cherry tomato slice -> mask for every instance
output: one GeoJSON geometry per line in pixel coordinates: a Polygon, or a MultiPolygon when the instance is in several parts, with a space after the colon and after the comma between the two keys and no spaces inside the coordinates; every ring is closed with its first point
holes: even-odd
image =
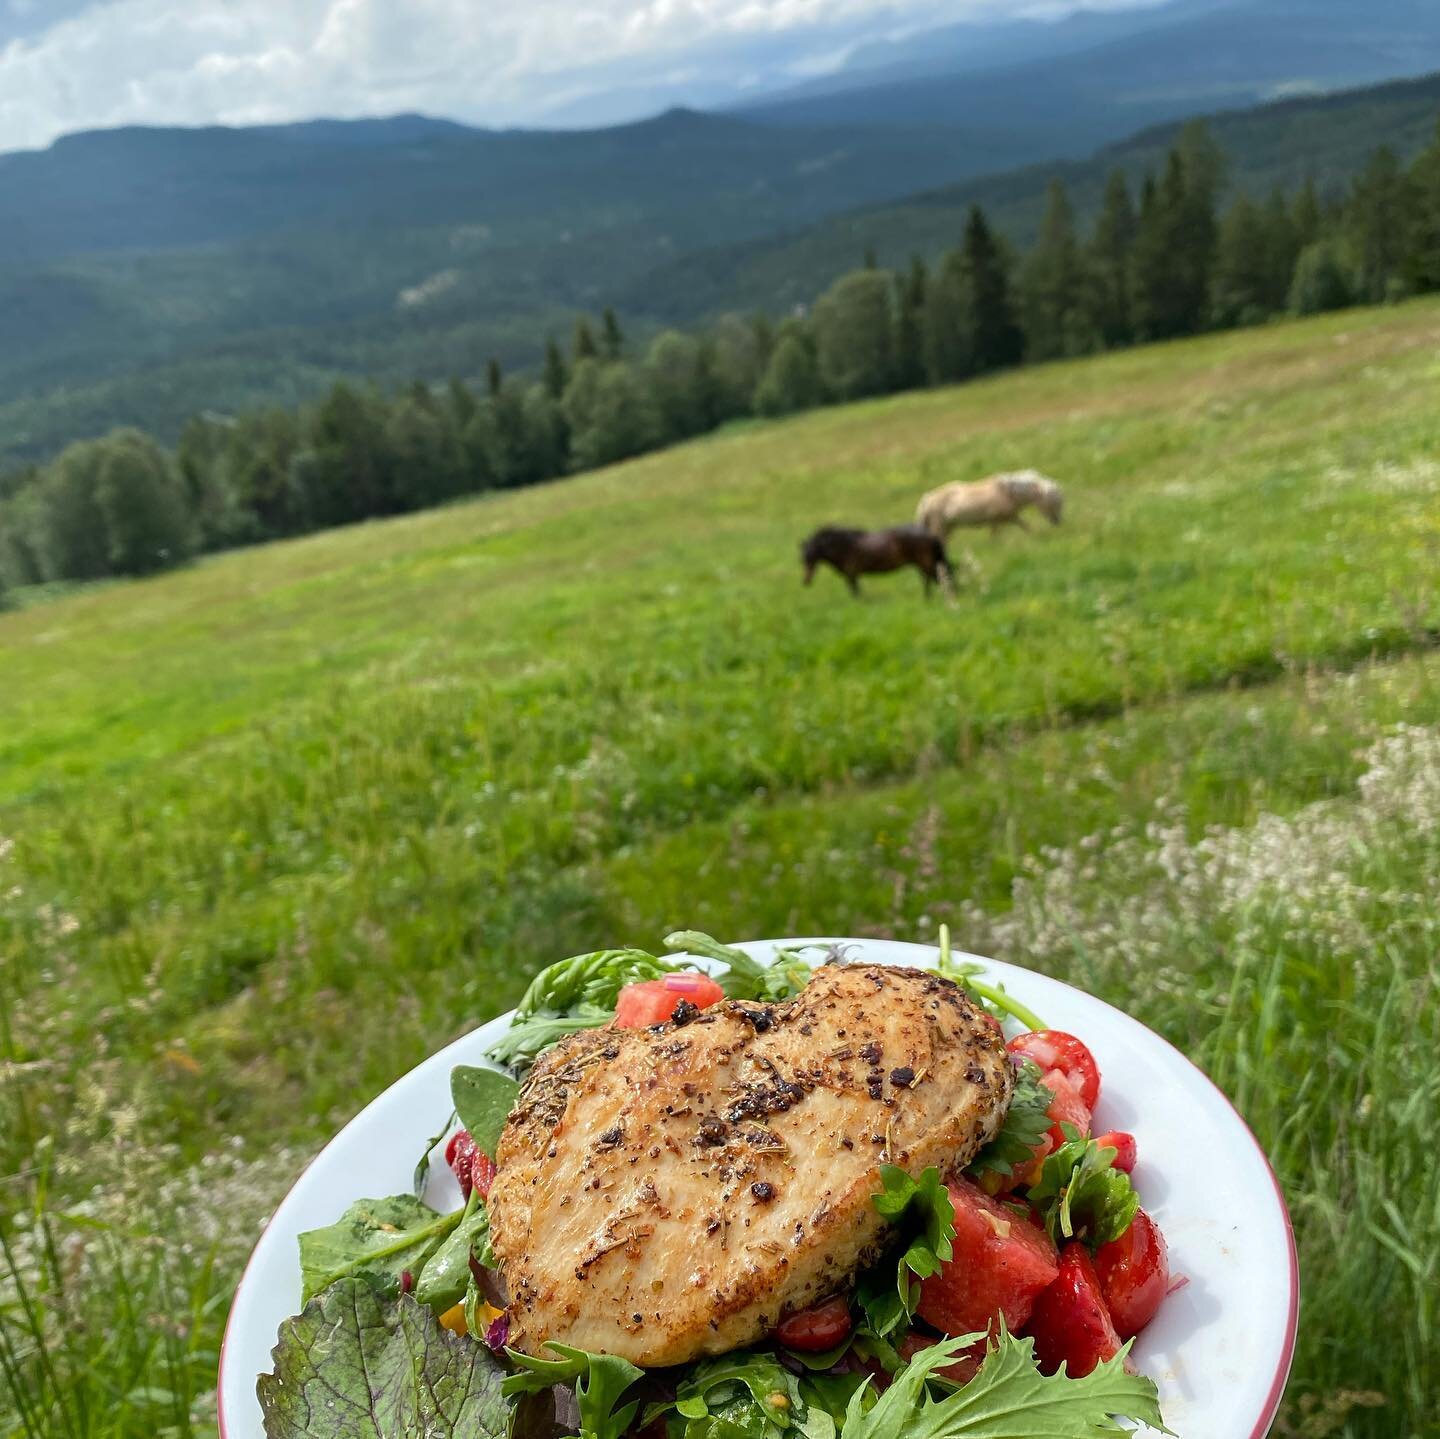
{"type": "Polygon", "coordinates": [[[1020,1034],[1010,1041],[1007,1047],[1011,1053],[1031,1058],[1043,1072],[1058,1069],[1071,1078],[1087,1108],[1094,1110],[1101,1088],[1100,1071],[1088,1047],[1076,1037],[1063,1031],[1043,1030],[1020,1034]]]}
{"type": "Polygon", "coordinates": [[[1114,1148],[1117,1152],[1112,1164],[1115,1168],[1128,1173],[1133,1171],[1137,1158],[1137,1144],[1134,1134],[1122,1131],[1113,1131],[1096,1137],[1096,1141],[1100,1146],[1114,1148]]]}
{"type": "Polygon", "coordinates": [[[1139,1333],[1153,1318],[1168,1292],[1170,1278],[1167,1247],[1162,1233],[1146,1213],[1141,1209],[1124,1235],[1100,1247],[1095,1258],[1095,1269],[1116,1329],[1122,1338],[1128,1339],[1139,1333]]]}
{"type": "Polygon", "coordinates": [[[780,1322],[775,1331],[775,1338],[782,1346],[808,1353],[821,1353],[834,1348],[844,1341],[853,1327],[849,1302],[845,1297],[837,1296],[818,1305],[791,1315],[780,1322]]]}

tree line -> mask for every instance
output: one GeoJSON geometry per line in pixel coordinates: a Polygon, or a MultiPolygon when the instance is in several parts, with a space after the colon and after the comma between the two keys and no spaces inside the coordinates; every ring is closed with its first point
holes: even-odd
{"type": "Polygon", "coordinates": [[[566,349],[549,339],[539,375],[507,378],[492,360],[481,384],[419,382],[388,396],[373,386],[341,383],[309,408],[193,417],[172,451],[134,428],[73,444],[47,465],[0,477],[0,587],[149,573],[201,553],[427,507],[463,496],[524,485],[629,458],[750,415],[779,416],[826,404],[958,381],[1007,367],[1260,322],[1281,313],[1306,314],[1440,290],[1440,133],[1408,166],[1382,148],[1342,192],[1321,196],[1312,183],[1258,200],[1242,192],[1222,207],[1225,161],[1202,123],[1184,128],[1159,174],[1146,174],[1136,193],[1122,172],[1111,175],[1094,225],[1082,236],[1062,183],[1052,182],[1036,242],[1019,257],[972,207],[958,245],[931,265],[918,257],[902,272],[883,271],[868,254],[863,267],[836,280],[808,311],[783,318],[728,316],[696,334],[665,330],[635,354],[613,310],[579,319],[566,349]]]}

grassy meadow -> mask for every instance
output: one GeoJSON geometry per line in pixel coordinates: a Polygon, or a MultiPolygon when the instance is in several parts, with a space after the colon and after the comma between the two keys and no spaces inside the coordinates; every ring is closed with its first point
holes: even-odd
{"type": "Polygon", "coordinates": [[[1311,1438],[1435,1433],[1440,1312],[1440,994],[1440,596],[1440,304],[1416,303],[1054,365],[964,386],[754,425],[579,479],[217,558],[156,580],[103,587],[0,615],[0,1435],[141,1436],[212,1433],[214,1368],[229,1293],[260,1222],[313,1150],[388,1081],[516,997],[535,968],[564,954],[699,926],[726,938],[821,932],[928,938],[946,921],[962,945],[1069,978],[1126,1008],[1196,1057],[1233,1096],[1275,1159],[1298,1225],[1305,1299],[1297,1364],[1278,1433],[1311,1438]],[[924,603],[914,574],[875,578],[858,604],[828,571],[802,590],[796,544],[818,523],[897,523],[932,484],[1033,464],[1066,484],[1065,526],[955,539],[966,586],[956,607],[924,603]]]}

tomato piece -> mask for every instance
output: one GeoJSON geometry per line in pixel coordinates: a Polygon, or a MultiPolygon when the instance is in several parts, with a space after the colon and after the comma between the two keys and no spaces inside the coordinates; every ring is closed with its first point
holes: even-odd
{"type": "MultiPolygon", "coordinates": [[[[937,1368],[933,1373],[958,1385],[963,1385],[975,1377],[985,1356],[987,1341],[981,1340],[964,1351],[952,1362],[937,1368]]],[[[900,1355],[907,1362],[939,1341],[929,1336],[912,1331],[901,1340],[897,1348],[900,1355]]]]}
{"type": "Polygon", "coordinates": [[[1010,1041],[1007,1047],[1011,1053],[1029,1058],[1044,1072],[1058,1069],[1066,1074],[1077,1089],[1087,1109],[1093,1110],[1097,1102],[1101,1085],[1100,1071],[1089,1048],[1075,1036],[1062,1031],[1043,1030],[1020,1034],[1010,1041]]]}
{"type": "Polygon", "coordinates": [[[1151,1321],[1167,1294],[1170,1281],[1167,1245],[1159,1228],[1144,1211],[1139,1210],[1127,1232],[1117,1239],[1100,1247],[1095,1258],[1095,1270],[1117,1332],[1124,1340],[1134,1337],[1151,1321]]]}
{"type": "Polygon", "coordinates": [[[840,1295],[820,1304],[791,1315],[780,1322],[775,1331],[775,1338],[782,1346],[807,1353],[822,1353],[838,1346],[848,1337],[853,1326],[849,1301],[840,1295]]]}
{"type": "Polygon", "coordinates": [[[617,999],[615,1021],[617,1028],[642,1028],[664,1023],[672,1019],[681,1003],[686,1002],[697,1010],[709,1007],[725,996],[717,981],[702,973],[690,971],[667,975],[658,979],[633,983],[622,988],[617,999]]]}
{"type": "Polygon", "coordinates": [[[1058,1277],[1036,1298],[1026,1331],[1034,1340],[1036,1359],[1043,1373],[1055,1373],[1063,1363],[1070,1378],[1081,1378],[1091,1373],[1098,1364],[1115,1356],[1122,1345],[1104,1298],[1095,1268],[1083,1244],[1071,1241],[1060,1254],[1058,1277]]]}
{"type": "Polygon", "coordinates": [[[1122,1131],[1113,1131],[1096,1137],[1096,1142],[1103,1147],[1114,1148],[1117,1152],[1113,1163],[1114,1167],[1127,1173],[1133,1172],[1137,1157],[1137,1144],[1134,1134],[1122,1131]]]}
{"type": "Polygon", "coordinates": [[[454,1173],[466,1200],[473,1189],[477,1187],[482,1198],[487,1197],[497,1171],[493,1160],[478,1147],[467,1130],[461,1128],[449,1141],[444,1152],[446,1161],[454,1173]]]}
{"type": "Polygon", "coordinates": [[[1053,1150],[1068,1141],[1061,1126],[1069,1125],[1077,1129],[1082,1137],[1088,1137],[1091,1130],[1091,1112],[1074,1082],[1062,1070],[1054,1069],[1042,1075],[1042,1082],[1051,1090],[1054,1097],[1047,1111],[1054,1122],[1048,1134],[1053,1150]]]}
{"type": "Polygon", "coordinates": [[[997,1329],[1001,1317],[1012,1332],[1017,1331],[1028,1317],[1036,1296],[1057,1277],[1057,1250],[1045,1232],[962,1178],[947,1186],[956,1217],[952,1259],[922,1283],[917,1314],[930,1325],[950,1335],[997,1329]]]}

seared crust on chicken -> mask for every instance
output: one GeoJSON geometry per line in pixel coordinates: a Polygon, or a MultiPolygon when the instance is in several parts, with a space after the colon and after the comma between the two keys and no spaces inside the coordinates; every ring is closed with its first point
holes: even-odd
{"type": "Polygon", "coordinates": [[[874,965],[826,965],[794,1000],[775,1005],[730,1001],[647,1030],[598,1029],[572,1036],[542,1056],[524,1085],[498,1145],[498,1173],[488,1197],[491,1241],[510,1293],[510,1344],[537,1355],[549,1340],[624,1357],[645,1367],[670,1365],[754,1343],[786,1316],[843,1289],[884,1247],[887,1225],[871,1204],[883,1162],[916,1174],[935,1164],[945,1176],[962,1167],[1002,1124],[1013,1090],[1013,1070],[996,1029],[953,982],[925,971],[874,965]]]}

